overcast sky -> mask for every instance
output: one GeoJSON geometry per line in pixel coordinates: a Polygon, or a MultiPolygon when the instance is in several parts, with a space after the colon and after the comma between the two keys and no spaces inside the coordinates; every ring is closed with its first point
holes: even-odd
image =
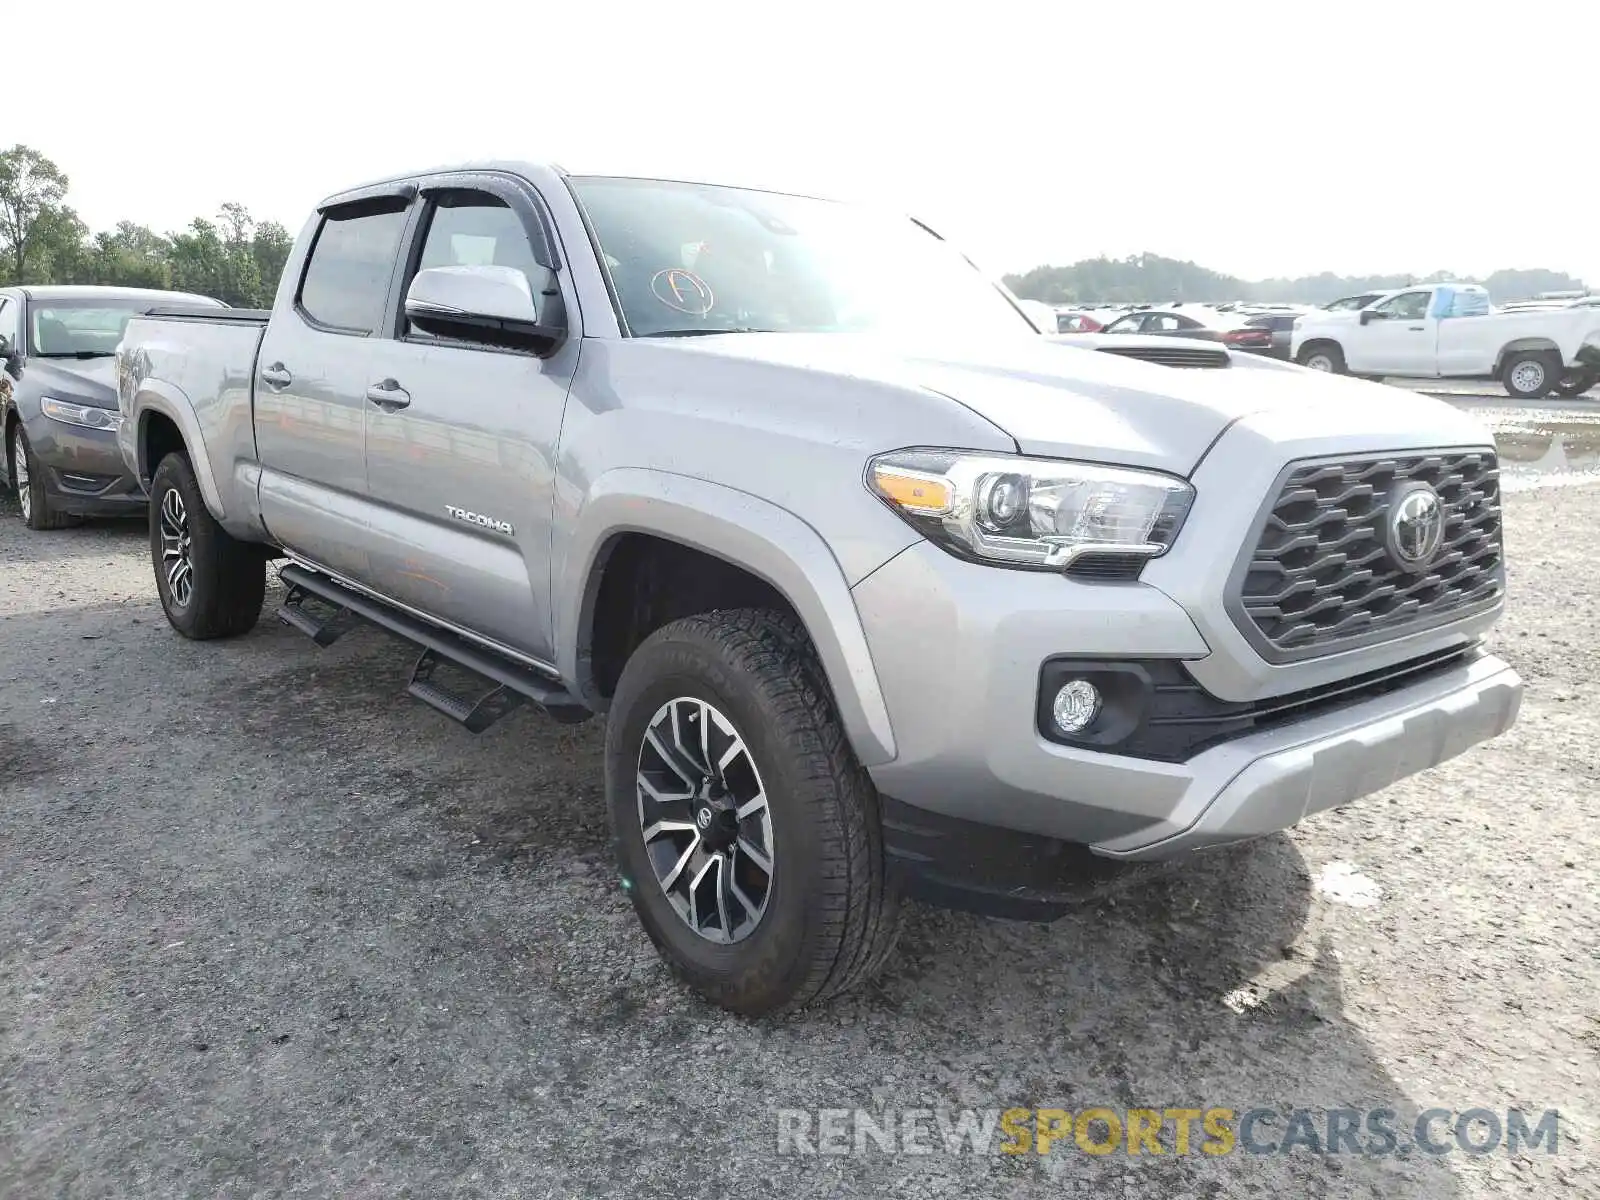
{"type": "Polygon", "coordinates": [[[53,158],[71,177],[70,201],[94,229],[127,217],[165,232],[232,199],[295,230],[319,197],[376,174],[487,155],[555,160],[570,169],[650,173],[884,199],[926,218],[995,272],[1149,250],[1244,276],[1546,266],[1600,279],[1600,6],[1588,0],[1480,4],[1346,0],[1238,4],[1203,0],[1058,0],[1052,3],[701,2],[598,0],[433,4],[84,2],[25,6],[0,31],[8,89],[0,142],[24,141],[53,158]]]}

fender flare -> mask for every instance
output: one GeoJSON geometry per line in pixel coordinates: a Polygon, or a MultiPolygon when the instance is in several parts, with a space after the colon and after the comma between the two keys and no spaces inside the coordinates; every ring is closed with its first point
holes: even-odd
{"type": "Polygon", "coordinates": [[[141,383],[132,403],[137,478],[147,491],[153,472],[152,465],[147,461],[146,434],[149,415],[158,414],[172,421],[177,427],[183,440],[203,498],[212,516],[220,522],[225,522],[227,514],[208,459],[203,451],[205,444],[201,428],[187,397],[171,385],[158,381],[148,380],[141,383]]]}
{"type": "Polygon", "coordinates": [[[1308,347],[1320,344],[1326,344],[1339,352],[1342,357],[1345,353],[1344,348],[1338,337],[1331,333],[1313,333],[1303,337],[1298,343],[1293,343],[1293,352],[1294,360],[1297,364],[1300,356],[1308,347]]]}
{"type": "MultiPolygon", "coordinates": [[[[590,638],[594,607],[606,560],[621,535],[639,533],[678,543],[722,559],[765,580],[790,602],[810,635],[835,698],[844,729],[863,767],[889,762],[897,755],[889,714],[847,576],[820,533],[792,512],[748,493],[693,477],[642,468],[617,468],[596,478],[575,518],[564,557],[552,567],[552,584],[556,598],[553,634],[560,674],[592,693],[592,677],[579,667],[590,638]]],[[[598,696],[586,693],[585,700],[598,709],[605,706],[598,696]]]]}
{"type": "Polygon", "coordinates": [[[1494,375],[1499,376],[1510,356],[1526,351],[1533,353],[1554,353],[1564,359],[1560,346],[1555,339],[1547,335],[1528,335],[1507,341],[1499,350],[1494,358],[1493,371],[1494,375]]]}

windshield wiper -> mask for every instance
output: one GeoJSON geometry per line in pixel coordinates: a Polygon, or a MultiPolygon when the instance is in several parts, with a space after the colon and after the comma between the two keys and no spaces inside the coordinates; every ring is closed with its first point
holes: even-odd
{"type": "Polygon", "coordinates": [[[115,351],[97,350],[81,350],[79,351],[57,352],[37,352],[36,357],[51,359],[72,359],[85,360],[108,357],[114,357],[115,351]]]}
{"type": "Polygon", "coordinates": [[[697,327],[693,328],[660,330],[634,335],[640,337],[676,337],[699,336],[733,333],[770,333],[778,331],[751,327],[713,328],[697,327]]]}

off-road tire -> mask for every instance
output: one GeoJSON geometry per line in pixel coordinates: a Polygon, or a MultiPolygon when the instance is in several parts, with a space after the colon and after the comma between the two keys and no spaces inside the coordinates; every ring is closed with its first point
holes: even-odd
{"type": "Polygon", "coordinates": [[[36,531],[50,531],[68,528],[79,523],[79,519],[54,508],[45,486],[45,469],[32,450],[21,423],[17,422],[12,426],[8,451],[9,472],[18,495],[19,508],[26,528],[36,531]],[[18,463],[22,463],[29,481],[25,484],[18,483],[18,463]]]}
{"type": "Polygon", "coordinates": [[[170,453],[160,462],[151,481],[149,513],[152,561],[162,607],[172,628],[191,640],[208,640],[240,635],[252,629],[258,620],[265,596],[266,559],[260,548],[233,538],[209,515],[189,459],[182,453],[170,453]],[[162,514],[168,491],[178,493],[187,521],[192,588],[187,604],[176,603],[169,581],[162,532],[162,514]]]}
{"type": "Polygon", "coordinates": [[[1337,344],[1326,342],[1314,342],[1302,347],[1297,359],[1299,365],[1310,367],[1313,360],[1319,358],[1326,358],[1329,364],[1328,372],[1334,374],[1347,374],[1347,368],[1342,349],[1337,344]]]}
{"type": "Polygon", "coordinates": [[[705,613],[676,621],[651,634],[630,657],[615,689],[605,738],[607,811],[622,879],[646,932],[674,973],[716,1005],[752,1017],[802,1008],[843,992],[875,975],[892,951],[900,928],[901,896],[886,875],[878,797],[845,736],[810,640],[794,617],[773,610],[743,609],[705,613]],[[771,892],[759,924],[743,941],[715,943],[694,932],[669,903],[645,852],[636,781],[641,743],[652,717],[668,700],[686,696],[705,700],[734,722],[760,773],[773,825],[771,892]]]}
{"type": "Polygon", "coordinates": [[[1550,350],[1516,351],[1507,356],[1501,367],[1500,379],[1507,394],[1516,400],[1536,400],[1544,398],[1554,391],[1563,373],[1563,367],[1558,355],[1550,350]],[[1517,377],[1525,373],[1518,369],[1530,363],[1538,364],[1541,370],[1540,381],[1534,388],[1529,386],[1517,377]]]}

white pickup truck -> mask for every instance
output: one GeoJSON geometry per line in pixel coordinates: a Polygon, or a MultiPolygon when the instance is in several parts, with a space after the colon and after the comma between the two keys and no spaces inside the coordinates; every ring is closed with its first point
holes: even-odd
{"type": "Polygon", "coordinates": [[[1600,382],[1600,308],[1584,307],[1513,312],[1493,310],[1486,289],[1468,283],[1401,288],[1359,310],[1312,312],[1296,320],[1290,352],[1299,364],[1323,371],[1380,377],[1498,379],[1514,399],[1539,399],[1549,395],[1578,396],[1600,382]]]}

